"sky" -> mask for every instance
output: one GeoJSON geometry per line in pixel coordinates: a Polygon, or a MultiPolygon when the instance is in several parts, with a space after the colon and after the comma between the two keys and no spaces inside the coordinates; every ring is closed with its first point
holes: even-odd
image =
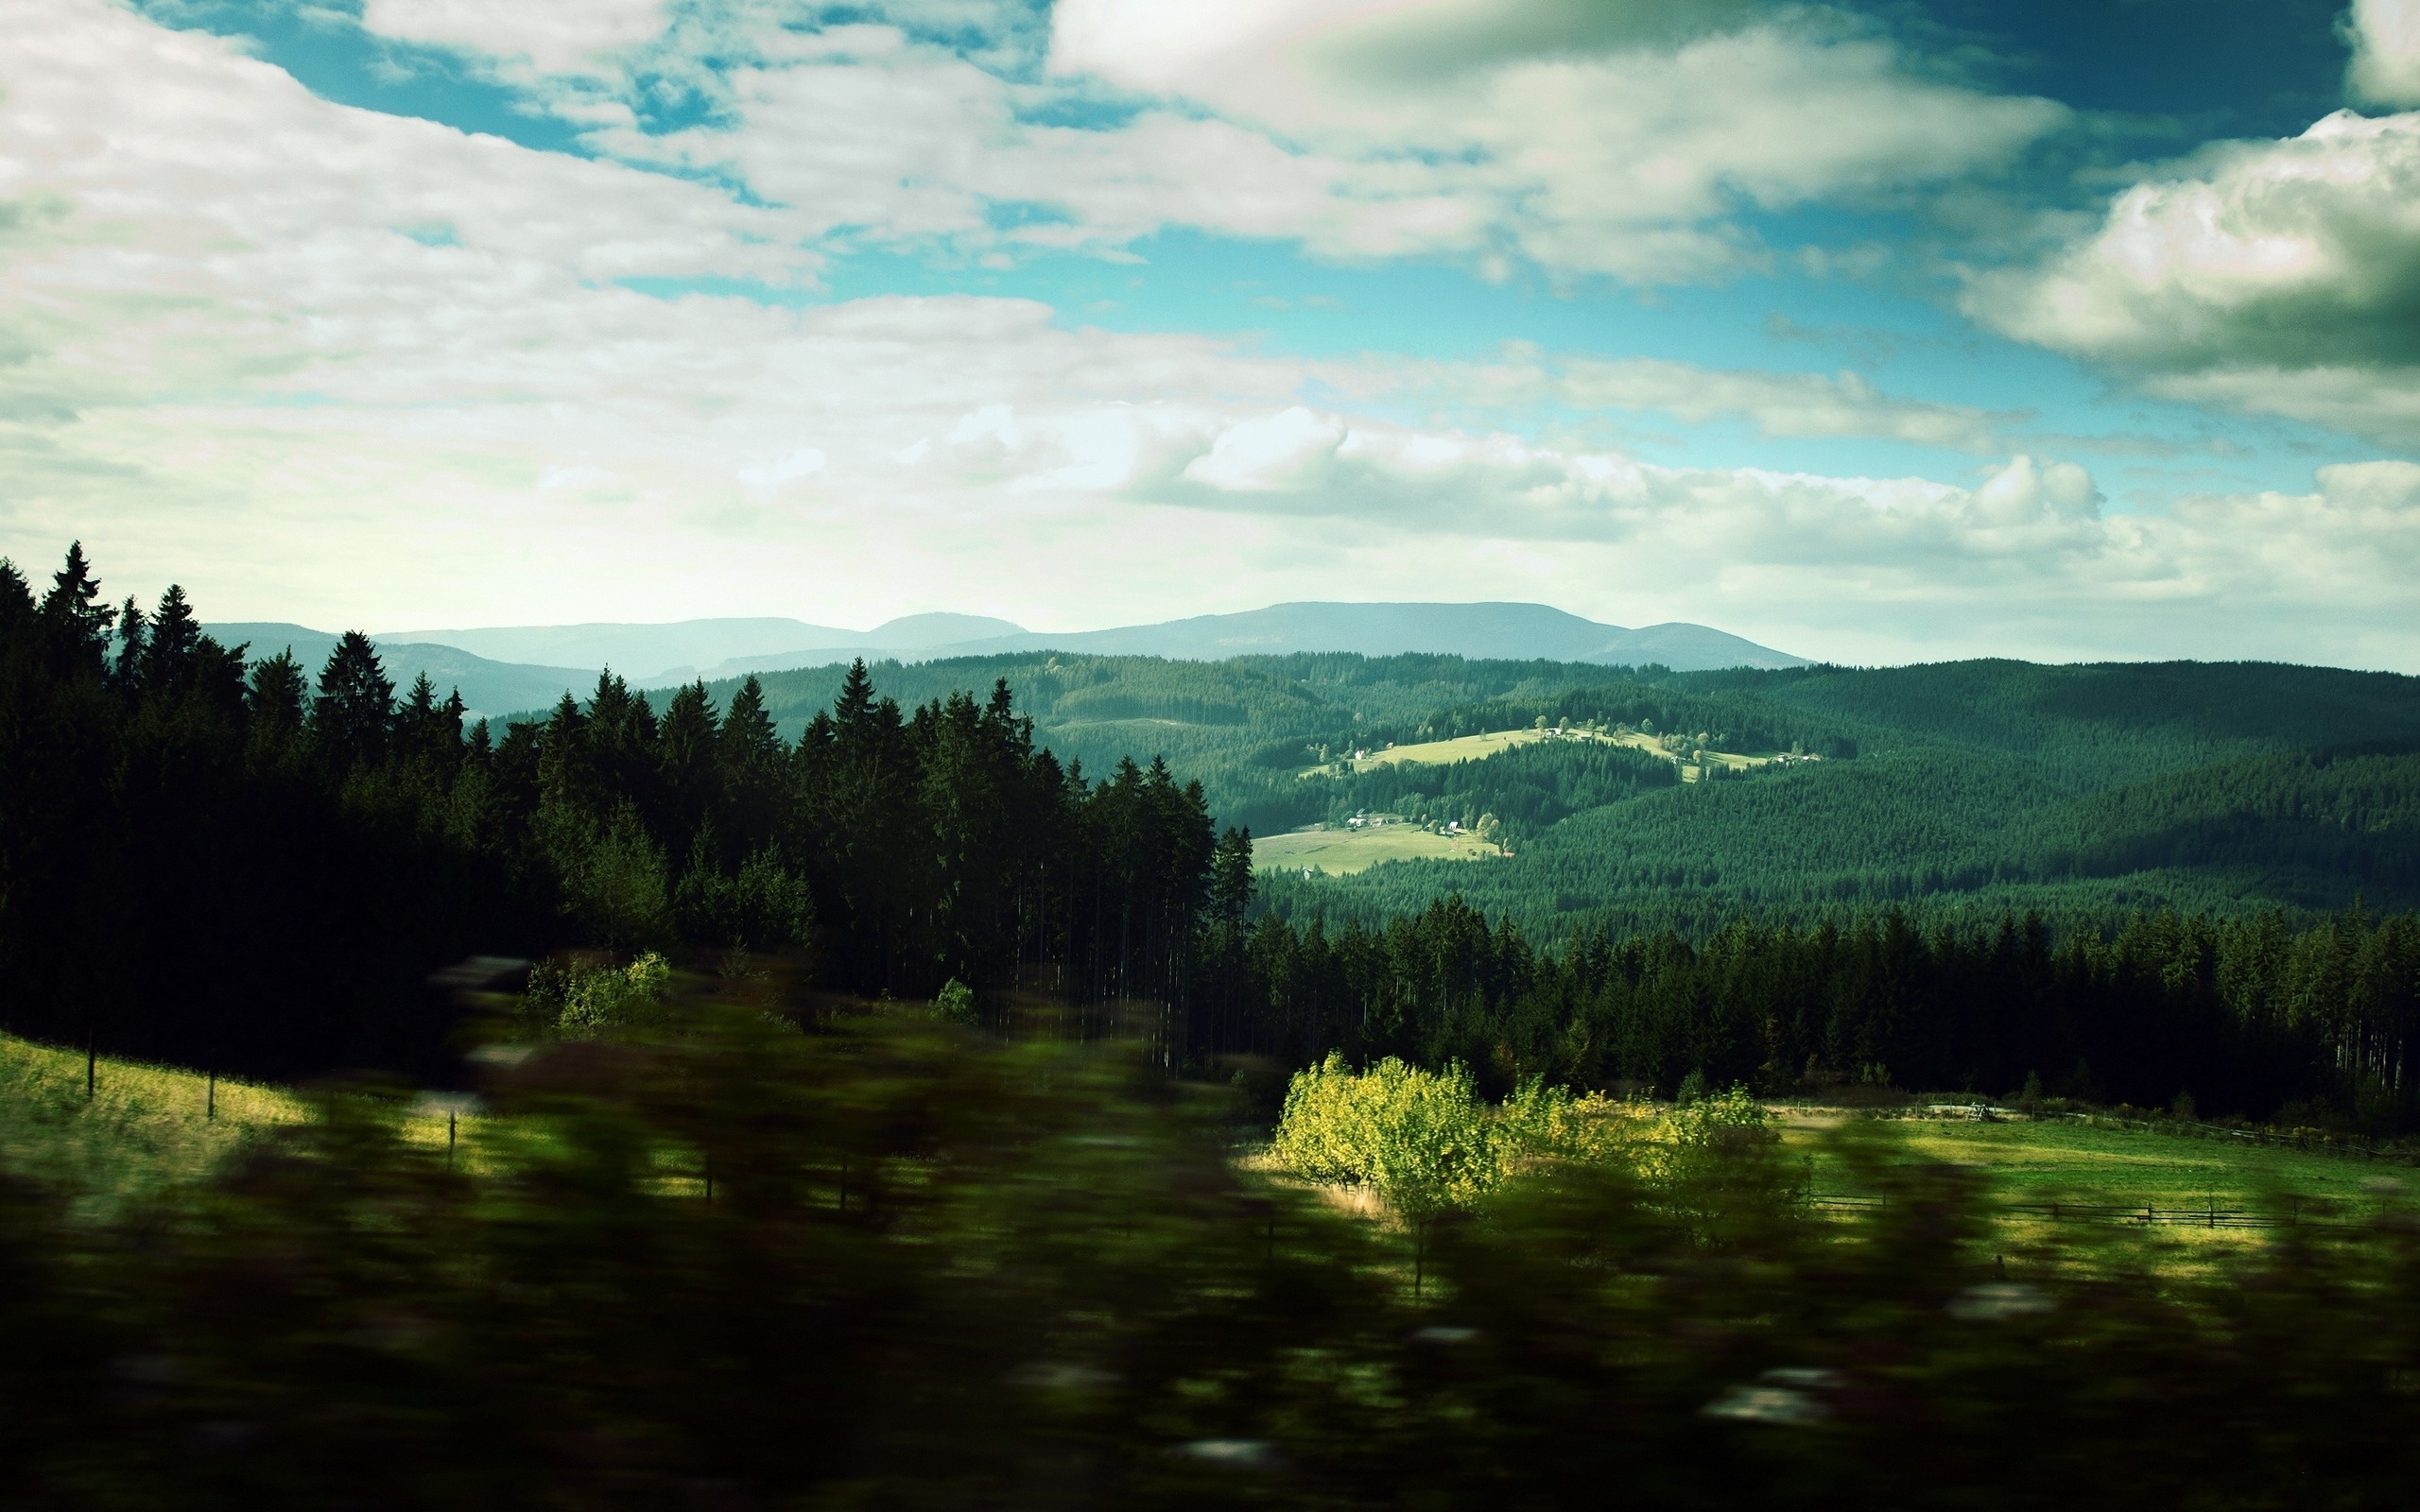
{"type": "Polygon", "coordinates": [[[80,538],[113,595],[183,584],[209,618],[378,628],[772,614],[845,627],[943,609],[1073,630],[1308,599],[1539,601],[1624,627],[1693,620],[1819,660],[2253,658],[2420,671],[2420,0],[0,0],[0,551],[36,576],[80,538]]]}

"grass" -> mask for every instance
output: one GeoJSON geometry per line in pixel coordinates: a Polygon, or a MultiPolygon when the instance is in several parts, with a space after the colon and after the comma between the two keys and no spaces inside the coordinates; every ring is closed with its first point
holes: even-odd
{"type": "MultiPolygon", "coordinates": [[[[1629,747],[1684,765],[1684,775],[1694,781],[1696,768],[1662,744],[1658,737],[1634,731],[1601,733],[1577,730],[1562,732],[1530,729],[1519,729],[1404,746],[1370,752],[1366,757],[1345,763],[1356,772],[1394,765],[1442,765],[1487,758],[1512,747],[1555,740],[1600,743],[1629,747]]],[[[1706,761],[1740,770],[1763,765],[1774,759],[1771,753],[1754,755],[1708,751],[1706,761]]],[[[1332,765],[1306,767],[1300,775],[1308,778],[1333,771],[1332,765]]]]}
{"type": "Polygon", "coordinates": [[[287,1091],[219,1077],[214,1096],[209,1077],[194,1071],[101,1057],[96,1063],[93,1095],[87,1100],[84,1053],[0,1035],[0,1172],[61,1191],[81,1210],[96,1213],[198,1177],[268,1129],[308,1117],[307,1105],[287,1091]]]}
{"type": "MultiPolygon", "coordinates": [[[[2003,1204],[2177,1210],[2200,1209],[2338,1225],[2360,1225],[2407,1204],[2405,1188],[2420,1189],[2420,1173],[2385,1161],[2065,1120],[1991,1122],[1910,1119],[1860,1124],[1847,1133],[1881,1142],[1893,1159],[1945,1162],[1980,1171],[1993,1196],[2003,1204]]],[[[2197,1227],[2188,1223],[2136,1224],[2053,1217],[2031,1211],[2006,1214],[1996,1224],[1991,1250],[2076,1265],[2091,1254],[2179,1275],[2275,1241],[2277,1228],[2197,1227]]],[[[1839,1142],[1827,1141],[1831,1118],[1793,1116],[1783,1126],[1784,1149],[1807,1174],[1820,1195],[1865,1196],[1839,1142]]],[[[2323,1229],[2352,1239],[2360,1230],[2323,1229]]]]}
{"type": "Polygon", "coordinates": [[[1370,827],[1360,830],[1328,829],[1253,837],[1253,860],[1257,868],[1299,870],[1306,867],[1330,875],[1349,875],[1388,861],[1424,859],[1481,860],[1497,858],[1497,847],[1465,835],[1443,836],[1407,823],[1370,827]]]}

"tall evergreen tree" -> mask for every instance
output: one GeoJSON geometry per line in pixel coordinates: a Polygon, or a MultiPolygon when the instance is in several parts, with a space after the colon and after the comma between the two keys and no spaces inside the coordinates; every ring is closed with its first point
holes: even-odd
{"type": "Polygon", "coordinates": [[[308,687],[303,671],[289,651],[283,651],[252,665],[246,702],[255,740],[282,747],[297,737],[304,726],[308,687]]]}
{"type": "Polygon", "coordinates": [[[40,606],[40,615],[49,634],[53,658],[61,671],[101,671],[107,639],[116,618],[116,610],[98,598],[100,585],[78,541],[72,542],[61,569],[53,577],[52,586],[40,606]]]}
{"type": "Polygon", "coordinates": [[[374,646],[362,632],[346,630],[320,673],[312,711],[312,731],[319,747],[341,768],[375,760],[385,753],[391,731],[394,686],[385,674],[374,646]]]}
{"type": "Polygon", "coordinates": [[[148,639],[147,618],[136,599],[130,594],[119,608],[115,629],[119,644],[112,670],[112,681],[123,691],[130,694],[139,691],[143,684],[143,668],[148,639]]]}
{"type": "Polygon", "coordinates": [[[180,691],[192,684],[199,647],[203,638],[197,618],[181,585],[171,584],[163,595],[151,624],[148,639],[142,655],[143,679],[147,688],[161,693],[180,691]]]}

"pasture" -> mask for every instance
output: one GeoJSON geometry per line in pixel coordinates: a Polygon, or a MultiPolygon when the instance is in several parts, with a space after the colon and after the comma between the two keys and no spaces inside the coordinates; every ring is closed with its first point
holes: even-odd
{"type": "Polygon", "coordinates": [[[95,1064],[92,1096],[86,1097],[86,1058],[82,1052],[0,1035],[0,1170],[67,1192],[79,1207],[101,1210],[201,1175],[263,1131],[307,1116],[304,1103],[286,1091],[222,1078],[184,1070],[100,1057],[95,1064]]]}
{"type": "MultiPolygon", "coordinates": [[[[0,1035],[0,1175],[37,1182],[65,1195],[80,1213],[98,1217],[203,1176],[252,1142],[315,1116],[314,1096],[285,1088],[209,1075],[203,1072],[98,1057],[88,1099],[84,1052],[0,1035]]],[[[447,1141],[446,1100],[425,1095],[415,1104],[404,1132],[415,1143],[442,1147],[447,1141]]],[[[458,1136],[466,1137],[467,1121],[458,1120],[458,1136]]]]}
{"type": "MultiPolygon", "coordinates": [[[[1481,760],[1517,747],[1553,742],[1579,743],[1590,742],[1629,747],[1668,761],[1680,762],[1682,757],[1667,747],[1657,736],[1634,731],[1596,731],[1575,729],[1561,731],[1533,729],[1514,729],[1371,751],[1366,757],[1345,763],[1356,772],[1400,765],[1448,765],[1457,762],[1481,760]]],[[[1747,754],[1707,751],[1706,762],[1742,770],[1768,764],[1775,758],[1771,754],[1747,754]]],[[[1329,765],[1307,767],[1298,775],[1313,778],[1333,770],[1329,765]]],[[[1694,780],[1695,770],[1685,767],[1685,775],[1694,780]]]]}
{"type": "Polygon", "coordinates": [[[1924,1118],[1865,1120],[1792,1110],[1779,1121],[1785,1155],[1832,1218],[1853,1221],[1876,1190],[1860,1154],[1900,1169],[1931,1161],[1975,1172],[1998,1213],[1978,1254],[2068,1269],[2100,1261],[2182,1275],[2275,1242],[2285,1228],[2357,1240],[2380,1214],[2407,1205],[2420,1174],[2395,1161],[2118,1125],[2114,1120],[2050,1119],[1978,1122],[1924,1118]],[[2155,1223],[2141,1221],[2146,1208],[2158,1215],[2155,1223]]]}
{"type": "Polygon", "coordinates": [[[1253,837],[1253,847],[1255,869],[1300,870],[1307,868],[1327,875],[1349,875],[1391,860],[1488,860],[1499,857],[1497,847],[1467,835],[1439,835],[1406,822],[1354,830],[1331,828],[1253,837]]]}

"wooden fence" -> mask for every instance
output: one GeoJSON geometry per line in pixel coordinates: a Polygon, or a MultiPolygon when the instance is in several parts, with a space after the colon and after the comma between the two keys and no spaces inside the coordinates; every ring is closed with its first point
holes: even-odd
{"type": "MultiPolygon", "coordinates": [[[[2282,1228],[2353,1228],[2367,1226],[2336,1218],[2304,1214],[2298,1208],[2282,1214],[2216,1207],[2214,1201],[2204,1206],[2165,1208],[2150,1203],[2138,1205],[2112,1205],[2059,1202],[2001,1204],[1994,1211],[2004,1215],[2031,1217],[2057,1223],[2154,1226],[2163,1225],[2224,1229],[2263,1229],[2282,1228]]],[[[1881,1211],[1890,1199],[1847,1195],[1809,1195],[1806,1205],[1817,1211],[1855,1215],[1881,1211]]]]}

